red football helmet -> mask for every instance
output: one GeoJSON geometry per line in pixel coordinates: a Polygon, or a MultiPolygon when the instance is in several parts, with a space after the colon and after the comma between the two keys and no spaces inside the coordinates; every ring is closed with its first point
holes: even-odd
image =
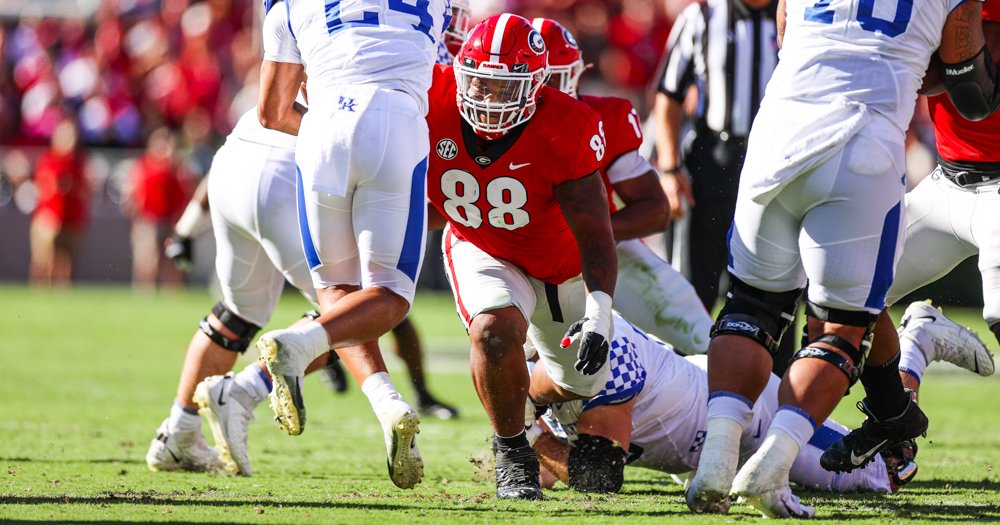
{"type": "Polygon", "coordinates": [[[453,56],[457,55],[461,47],[467,38],[471,21],[471,9],[469,0],[451,0],[452,15],[453,16],[448,28],[444,32],[444,40],[449,52],[453,56]]]}
{"type": "Polygon", "coordinates": [[[547,84],[577,98],[577,89],[580,77],[585,68],[580,49],[576,40],[570,32],[553,19],[535,18],[532,22],[533,27],[542,35],[549,52],[548,62],[551,76],[547,84]]]}
{"type": "Polygon", "coordinates": [[[462,117],[485,139],[495,140],[516,126],[525,122],[534,114],[540,90],[544,85],[547,74],[547,54],[544,40],[525,18],[511,14],[501,14],[492,16],[474,28],[455,59],[454,68],[458,88],[457,101],[462,117]]]}

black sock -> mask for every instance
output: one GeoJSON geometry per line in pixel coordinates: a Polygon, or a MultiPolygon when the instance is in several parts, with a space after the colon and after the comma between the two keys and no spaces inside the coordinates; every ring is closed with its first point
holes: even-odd
{"type": "Polygon", "coordinates": [[[910,396],[904,389],[898,369],[901,354],[897,352],[889,361],[879,366],[866,366],[860,378],[867,395],[869,408],[878,420],[890,419],[903,413],[910,401],[910,396]]]}
{"type": "Polygon", "coordinates": [[[518,435],[511,437],[502,437],[495,435],[496,442],[499,448],[506,449],[511,449],[530,446],[524,431],[522,430],[518,435]]]}

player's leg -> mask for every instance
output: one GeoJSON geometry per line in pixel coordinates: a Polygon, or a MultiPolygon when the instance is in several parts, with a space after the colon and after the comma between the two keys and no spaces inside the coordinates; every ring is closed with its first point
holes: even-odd
{"type": "Polygon", "coordinates": [[[799,219],[775,201],[766,207],[742,198],[738,204],[729,247],[732,257],[730,294],[714,328],[708,352],[708,377],[709,395],[706,436],[697,471],[687,492],[688,507],[697,512],[725,512],[728,508],[728,499],[737,468],[741,438],[753,418],[754,404],[769,382],[773,353],[777,351],[777,342],[793,320],[792,313],[806,279],[798,255],[799,219]]]}
{"type": "MultiPolygon", "coordinates": [[[[316,297],[297,234],[294,152],[277,147],[267,148],[237,140],[220,151],[215,164],[209,190],[214,220],[217,216],[222,221],[214,223],[215,231],[225,237],[216,241],[221,248],[217,268],[225,299],[240,315],[257,320],[262,325],[269,319],[279,299],[286,280],[301,290],[312,303],[316,305],[316,297]],[[255,184],[246,176],[250,169],[260,170],[255,184]],[[245,166],[247,170],[218,168],[227,166],[245,166]]],[[[250,475],[251,469],[246,450],[247,425],[253,418],[253,411],[267,396],[271,389],[270,377],[261,361],[256,361],[235,375],[214,376],[199,384],[194,398],[210,422],[217,449],[228,468],[235,465],[241,475],[250,475]]],[[[311,369],[326,363],[325,355],[321,357],[311,369]]],[[[310,321],[307,315],[293,326],[310,321]]]]}
{"type": "Polygon", "coordinates": [[[615,309],[636,326],[670,344],[680,353],[685,355],[702,354],[707,351],[710,330],[713,322],[710,314],[706,311],[693,286],[678,272],[657,256],[640,240],[634,239],[617,243],[619,270],[614,303],[615,309]]]}
{"type": "Polygon", "coordinates": [[[392,331],[394,337],[396,354],[403,360],[408,370],[411,382],[418,399],[417,411],[424,415],[431,415],[439,419],[450,419],[458,417],[458,411],[453,407],[441,402],[431,394],[426,385],[426,380],[423,367],[424,359],[420,337],[409,317],[405,317],[392,331]]]}
{"type": "Polygon", "coordinates": [[[455,298],[457,310],[470,335],[471,348],[470,363],[474,386],[493,427],[496,446],[497,494],[499,498],[534,499],[542,497],[539,485],[539,462],[525,435],[524,422],[529,380],[523,345],[527,334],[528,322],[525,313],[535,310],[535,294],[530,279],[514,266],[493,257],[468,242],[458,241],[450,229],[446,228],[442,244],[446,273],[455,298]]]}

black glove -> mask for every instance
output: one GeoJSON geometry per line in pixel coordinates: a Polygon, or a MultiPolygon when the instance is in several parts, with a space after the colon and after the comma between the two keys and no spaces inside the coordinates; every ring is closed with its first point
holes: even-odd
{"type": "Polygon", "coordinates": [[[598,372],[604,365],[609,355],[609,344],[606,337],[595,331],[587,331],[580,337],[583,327],[590,319],[584,318],[572,324],[564,337],[560,346],[567,349],[575,339],[580,338],[580,344],[575,365],[575,369],[585,375],[592,375],[598,372]]]}
{"type": "Polygon", "coordinates": [[[165,246],[164,253],[167,258],[171,259],[178,268],[186,272],[190,271],[192,267],[192,240],[188,237],[184,237],[174,234],[165,241],[165,246]]]}

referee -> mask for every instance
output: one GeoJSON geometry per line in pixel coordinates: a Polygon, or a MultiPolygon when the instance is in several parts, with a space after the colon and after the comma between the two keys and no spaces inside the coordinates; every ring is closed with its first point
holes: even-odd
{"type": "Polygon", "coordinates": [[[690,209],[688,246],[690,260],[681,263],[691,269],[691,281],[706,308],[711,312],[719,295],[719,279],[728,262],[727,232],[733,220],[739,179],[745,156],[749,131],[778,58],[775,23],[777,0],[708,0],[691,4],[678,17],[670,35],[657,84],[654,111],[658,165],[664,176],[662,183],[670,201],[672,216],[679,219],[685,215],[682,198],[690,209]],[[691,130],[681,137],[685,114],[683,103],[691,85],[697,88],[697,106],[693,113],[691,130]]]}

